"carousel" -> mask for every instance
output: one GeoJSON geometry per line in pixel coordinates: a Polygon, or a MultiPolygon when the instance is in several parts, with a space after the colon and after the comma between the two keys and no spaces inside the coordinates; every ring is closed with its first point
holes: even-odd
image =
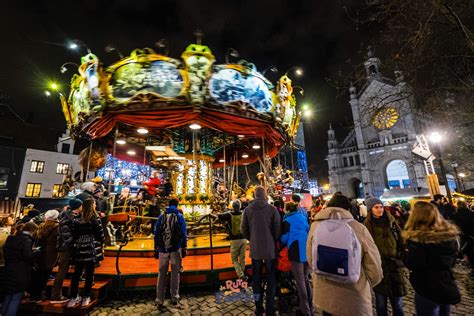
{"type": "MultiPolygon", "coordinates": [[[[271,196],[278,197],[293,180],[291,170],[285,170],[275,158],[283,147],[291,145],[296,134],[301,116],[292,87],[292,81],[286,74],[272,84],[253,63],[243,60],[233,63],[218,64],[210,48],[201,44],[199,37],[197,43],[189,45],[179,59],[160,54],[149,48],[136,49],[128,56],[109,66],[105,66],[96,55],[90,53],[83,57],[77,73],[72,76],[69,97],[60,96],[63,111],[72,138],[87,144],[80,154],[80,162],[85,171],[97,171],[103,186],[111,193],[111,200],[122,200],[109,216],[111,234],[118,238],[106,248],[106,267],[108,258],[113,259],[109,273],[121,276],[128,273],[141,275],[153,273],[156,281],[156,265],[144,260],[153,260],[153,223],[170,198],[178,198],[188,226],[188,257],[183,261],[185,271],[219,271],[226,277],[233,272],[229,254],[229,243],[222,225],[212,221],[209,214],[224,211],[230,202],[235,198],[250,199],[256,185],[266,186],[271,196]],[[239,181],[239,173],[247,175],[248,181],[239,181]]],[[[207,282],[193,275],[190,279],[207,282]]],[[[210,277],[221,279],[220,274],[210,277]]]]}

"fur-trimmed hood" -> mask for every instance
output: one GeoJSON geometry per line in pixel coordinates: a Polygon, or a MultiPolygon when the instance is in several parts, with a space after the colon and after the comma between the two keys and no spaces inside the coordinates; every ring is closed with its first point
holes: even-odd
{"type": "Polygon", "coordinates": [[[434,231],[418,230],[402,231],[402,235],[405,240],[420,243],[432,243],[436,244],[451,240],[455,240],[458,236],[459,232],[455,225],[450,225],[443,231],[434,231]]]}

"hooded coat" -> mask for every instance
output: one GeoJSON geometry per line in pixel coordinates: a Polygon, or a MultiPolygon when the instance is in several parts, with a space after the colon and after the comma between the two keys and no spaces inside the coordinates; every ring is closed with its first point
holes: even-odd
{"type": "Polygon", "coordinates": [[[3,294],[11,294],[20,293],[28,289],[31,279],[33,268],[34,253],[32,248],[34,240],[32,236],[23,232],[20,232],[15,235],[8,237],[4,246],[4,250],[5,266],[1,283],[0,292],[3,294]]]}
{"type": "Polygon", "coordinates": [[[370,210],[368,216],[363,223],[367,228],[373,238],[381,256],[383,272],[383,279],[378,285],[374,287],[374,292],[390,297],[401,297],[407,294],[405,272],[399,263],[401,259],[399,255],[402,248],[401,234],[401,230],[397,224],[395,219],[391,214],[384,210],[383,216],[378,219],[373,217],[370,210]]]}
{"type": "Polygon", "coordinates": [[[403,233],[408,251],[405,260],[405,265],[410,271],[410,282],[416,292],[420,295],[439,304],[453,305],[460,302],[460,293],[455,281],[452,269],[454,266],[459,249],[458,232],[454,225],[449,225],[445,231],[438,231],[412,230],[403,233]]]}
{"type": "Polygon", "coordinates": [[[53,221],[47,221],[40,225],[36,233],[36,246],[41,246],[41,249],[36,258],[37,266],[42,270],[51,270],[54,266],[57,260],[58,254],[56,247],[57,240],[58,236],[58,230],[59,222],[55,220],[53,221]]]}
{"type": "MultiPolygon", "coordinates": [[[[359,280],[354,284],[345,284],[327,279],[313,272],[312,274],[313,288],[313,303],[324,311],[331,314],[340,316],[347,315],[354,316],[373,315],[371,289],[382,280],[383,275],[380,254],[366,226],[354,220],[349,223],[360,243],[362,248],[361,274],[359,280]]],[[[351,213],[343,208],[335,207],[328,207],[321,210],[315,217],[315,221],[311,226],[308,238],[306,250],[309,265],[313,270],[312,246],[314,233],[320,223],[325,220],[336,217],[338,213],[342,219],[353,219],[351,213]]]]}
{"type": "Polygon", "coordinates": [[[284,215],[282,229],[282,235],[280,239],[283,246],[288,246],[288,257],[290,261],[303,262],[303,263],[307,262],[306,251],[306,243],[308,238],[309,226],[307,218],[302,214],[298,211],[293,211],[295,212],[290,212],[284,215]]]}
{"type": "Polygon", "coordinates": [[[276,259],[276,244],[280,236],[281,228],[281,219],[280,215],[274,206],[270,205],[267,201],[267,197],[263,188],[258,187],[255,192],[255,198],[244,211],[241,224],[241,229],[242,235],[250,242],[250,258],[258,260],[265,259],[276,259]]]}

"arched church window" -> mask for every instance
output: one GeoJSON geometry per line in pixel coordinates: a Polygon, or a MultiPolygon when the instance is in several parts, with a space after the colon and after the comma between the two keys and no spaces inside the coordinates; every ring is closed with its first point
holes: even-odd
{"type": "Polygon", "coordinates": [[[389,162],[386,168],[386,172],[388,185],[390,189],[395,188],[401,188],[410,187],[411,183],[406,163],[402,160],[398,159],[397,160],[393,160],[389,162]]]}
{"type": "Polygon", "coordinates": [[[369,68],[369,74],[375,74],[377,73],[377,69],[375,65],[370,65],[369,68]]]}

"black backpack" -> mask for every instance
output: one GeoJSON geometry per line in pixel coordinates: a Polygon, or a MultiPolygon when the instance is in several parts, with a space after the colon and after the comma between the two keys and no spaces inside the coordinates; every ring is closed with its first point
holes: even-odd
{"type": "Polygon", "coordinates": [[[181,242],[182,236],[177,213],[164,213],[162,219],[160,226],[160,232],[162,233],[157,236],[157,241],[159,249],[167,252],[174,248],[179,248],[181,242]]]}

